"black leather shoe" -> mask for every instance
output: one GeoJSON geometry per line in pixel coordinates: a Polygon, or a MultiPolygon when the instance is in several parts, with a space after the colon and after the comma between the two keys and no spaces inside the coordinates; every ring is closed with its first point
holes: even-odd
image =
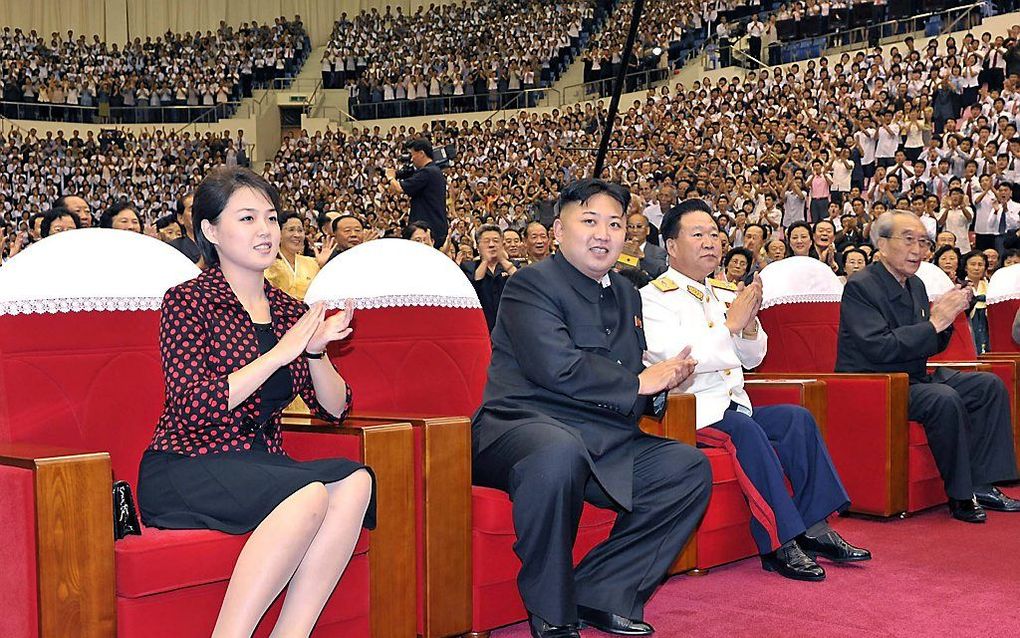
{"type": "Polygon", "coordinates": [[[851,562],[866,561],[872,558],[870,551],[850,545],[837,532],[833,530],[814,538],[803,533],[796,541],[807,556],[816,560],[820,556],[834,562],[851,562]]]}
{"type": "Polygon", "coordinates": [[[996,487],[992,487],[990,491],[984,492],[976,492],[975,495],[977,502],[981,507],[987,510],[1007,512],[1020,512],[1020,500],[1014,499],[1008,496],[996,487]]]}
{"type": "Polygon", "coordinates": [[[587,607],[582,605],[578,605],[578,614],[580,622],[582,628],[589,626],[604,632],[617,635],[632,636],[648,636],[654,633],[653,627],[647,623],[633,620],[608,612],[587,607]]]}
{"type": "Polygon", "coordinates": [[[577,624],[559,625],[551,625],[541,618],[529,613],[529,627],[533,638],[580,638],[579,628],[577,624]]]}
{"type": "Polygon", "coordinates": [[[794,542],[769,554],[761,555],[762,568],[767,571],[778,573],[787,578],[805,581],[822,581],[825,577],[825,570],[803,552],[798,543],[794,542]]]}
{"type": "Polygon", "coordinates": [[[975,498],[964,500],[960,500],[949,498],[949,508],[952,516],[959,520],[970,523],[984,523],[986,520],[986,514],[975,498]]]}

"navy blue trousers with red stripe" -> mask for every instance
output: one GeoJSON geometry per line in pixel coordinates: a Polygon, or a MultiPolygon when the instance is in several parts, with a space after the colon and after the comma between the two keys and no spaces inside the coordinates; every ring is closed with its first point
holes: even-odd
{"type": "Polygon", "coordinates": [[[735,460],[737,478],[752,513],[751,531],[760,553],[769,553],[835,512],[844,510],[849,504],[849,497],[840,480],[811,413],[802,407],[793,405],[778,405],[755,408],[752,417],[737,411],[731,405],[722,420],[697,432],[699,446],[724,448],[735,460]],[[786,480],[792,488],[791,496],[786,480]]]}

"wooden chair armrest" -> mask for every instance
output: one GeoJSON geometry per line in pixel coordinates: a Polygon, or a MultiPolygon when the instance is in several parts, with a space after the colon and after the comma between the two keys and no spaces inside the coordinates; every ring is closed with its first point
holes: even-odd
{"type": "Polygon", "coordinates": [[[34,487],[39,626],[38,635],[83,638],[113,638],[116,633],[116,604],[112,494],[112,472],[109,455],[105,452],[85,452],[35,444],[10,443],[0,445],[0,464],[29,470],[33,473],[34,487]]]}
{"type": "Polygon", "coordinates": [[[815,420],[819,431],[824,438],[827,432],[828,414],[828,396],[827,387],[824,382],[809,375],[799,379],[791,378],[779,378],[766,374],[751,373],[753,374],[745,374],[745,389],[752,398],[752,405],[756,405],[755,390],[760,387],[789,386],[799,394],[797,404],[810,411],[815,420]]]}
{"type": "Polygon", "coordinates": [[[356,413],[354,419],[374,423],[397,419],[411,423],[420,444],[421,467],[424,475],[420,477],[419,522],[421,527],[424,611],[423,628],[427,636],[461,635],[470,632],[472,619],[471,485],[472,474],[471,422],[468,416],[435,416],[356,413]]]}
{"type": "Polygon", "coordinates": [[[661,421],[649,416],[642,417],[639,423],[640,429],[645,433],[685,443],[692,446],[696,444],[696,401],[693,394],[669,394],[667,400],[667,405],[664,416],[661,421]]]}
{"type": "Polygon", "coordinates": [[[339,426],[314,419],[298,419],[284,418],[282,427],[285,432],[308,433],[320,436],[354,435],[360,439],[361,460],[372,468],[376,476],[377,526],[371,533],[369,557],[370,576],[371,634],[378,638],[405,638],[416,634],[415,570],[414,449],[412,425],[406,422],[368,422],[357,419],[349,419],[339,426]]]}
{"type": "MultiPolygon", "coordinates": [[[[668,394],[665,413],[661,421],[649,416],[642,417],[639,423],[640,429],[645,433],[681,442],[692,446],[696,446],[696,402],[694,394],[668,394]]],[[[697,534],[691,534],[690,538],[670,568],[668,574],[673,575],[687,572],[697,567],[697,534]]]]}
{"type": "Polygon", "coordinates": [[[928,369],[941,368],[947,368],[959,371],[982,371],[987,372],[992,370],[990,364],[978,361],[940,361],[936,362],[929,362],[927,365],[928,369]]]}

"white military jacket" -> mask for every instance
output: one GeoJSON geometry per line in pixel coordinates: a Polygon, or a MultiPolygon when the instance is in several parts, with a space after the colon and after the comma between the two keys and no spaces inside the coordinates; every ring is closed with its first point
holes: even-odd
{"type": "Polygon", "coordinates": [[[646,364],[652,364],[674,357],[687,345],[692,345],[691,356],[698,362],[693,374],[672,392],[694,394],[696,398],[696,425],[699,429],[719,422],[732,401],[740,405],[740,411],[751,414],[752,406],[744,387],[742,367],[750,369],[760,364],[766,353],[767,335],[758,323],[757,339],[751,340],[730,333],[725,324],[727,307],[736,297],[736,285],[712,279],[702,283],[689,278],[670,267],[662,276],[640,290],[643,306],[643,324],[648,347],[644,357],[646,364]]]}

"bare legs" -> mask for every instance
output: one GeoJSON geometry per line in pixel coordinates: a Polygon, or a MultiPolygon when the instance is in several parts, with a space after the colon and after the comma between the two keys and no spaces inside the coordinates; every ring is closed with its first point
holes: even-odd
{"type": "Polygon", "coordinates": [[[326,485],[313,483],[295,492],[272,511],[250,536],[235,565],[212,637],[217,638],[249,638],[268,607],[290,581],[290,586],[281,615],[272,634],[273,638],[305,637],[309,635],[318,616],[348,563],[358,538],[371,493],[371,478],[367,471],[359,470],[343,480],[326,485]]]}

